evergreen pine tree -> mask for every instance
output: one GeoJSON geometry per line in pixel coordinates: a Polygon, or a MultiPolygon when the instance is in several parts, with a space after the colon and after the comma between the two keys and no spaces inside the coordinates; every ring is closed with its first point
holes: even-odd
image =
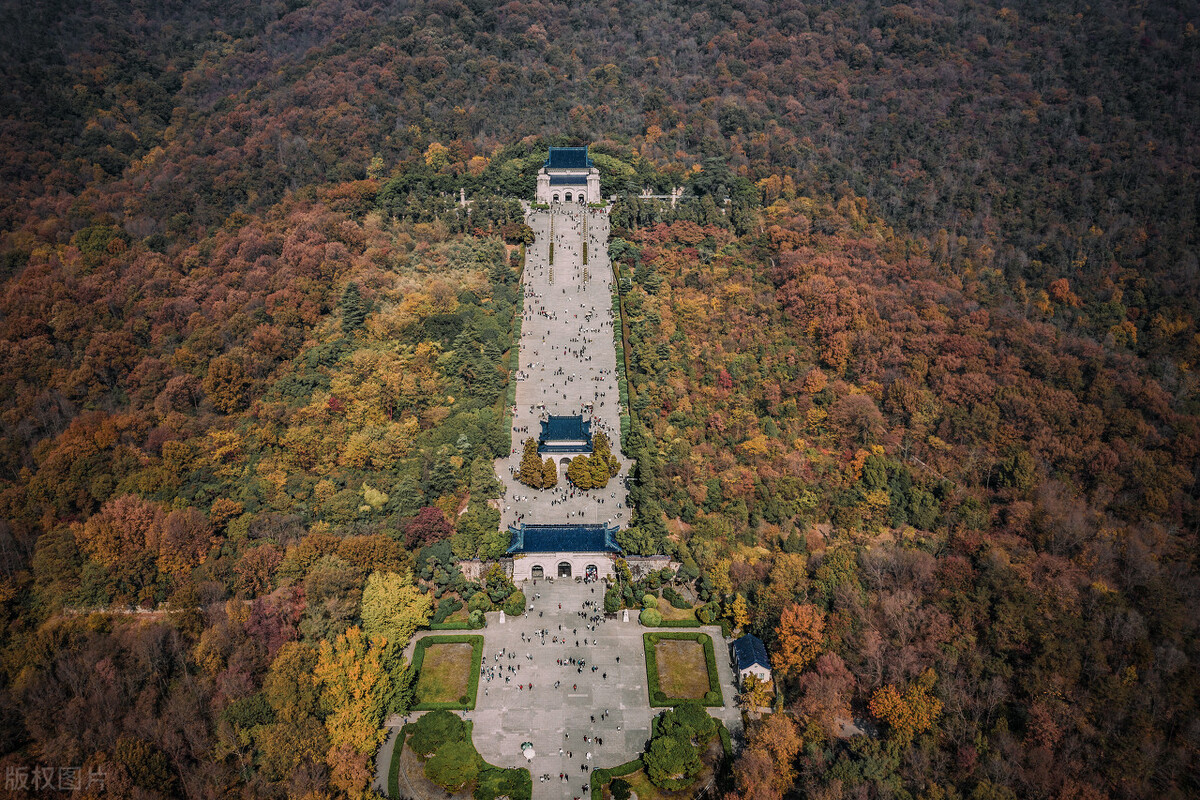
{"type": "Polygon", "coordinates": [[[536,440],[531,437],[526,439],[520,467],[519,480],[524,484],[534,488],[541,488],[543,480],[543,466],[538,454],[536,440]]]}
{"type": "Polygon", "coordinates": [[[341,300],[342,312],[342,326],[345,334],[350,335],[362,328],[366,315],[366,308],[356,283],[350,282],[346,287],[341,300]]]}
{"type": "Polygon", "coordinates": [[[609,476],[607,455],[594,453],[588,460],[588,470],[590,474],[592,488],[598,489],[603,488],[607,485],[609,476]]]}
{"type": "Polygon", "coordinates": [[[547,458],[543,466],[543,479],[542,488],[554,488],[557,484],[558,474],[553,458],[547,458]]]}
{"type": "Polygon", "coordinates": [[[593,488],[589,457],[585,455],[580,455],[572,459],[568,467],[567,474],[568,479],[578,488],[586,490],[593,488]]]}

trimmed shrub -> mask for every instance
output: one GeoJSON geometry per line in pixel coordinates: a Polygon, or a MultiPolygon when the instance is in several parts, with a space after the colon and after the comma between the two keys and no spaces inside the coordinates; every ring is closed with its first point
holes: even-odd
{"type": "Polygon", "coordinates": [[[641,625],[648,627],[660,627],[663,623],[663,619],[661,613],[655,608],[646,608],[640,612],[639,619],[641,625]]]}
{"type": "Polygon", "coordinates": [[[691,609],[693,605],[673,588],[668,586],[663,588],[662,593],[663,598],[667,600],[672,606],[678,609],[691,609]]]}
{"type": "Polygon", "coordinates": [[[723,722],[717,719],[717,731],[726,757],[729,758],[733,756],[733,747],[730,734],[723,722]]]}
{"type": "Polygon", "coordinates": [[[657,598],[652,593],[648,593],[642,596],[642,605],[643,609],[650,609],[657,608],[657,598]]]}
{"type": "Polygon", "coordinates": [[[504,602],[503,609],[508,616],[519,616],[525,613],[526,605],[526,596],[519,590],[512,593],[504,602]]]}
{"type": "Polygon", "coordinates": [[[697,608],[695,612],[698,621],[704,624],[712,624],[716,622],[720,613],[720,604],[714,601],[705,604],[697,608]]]}

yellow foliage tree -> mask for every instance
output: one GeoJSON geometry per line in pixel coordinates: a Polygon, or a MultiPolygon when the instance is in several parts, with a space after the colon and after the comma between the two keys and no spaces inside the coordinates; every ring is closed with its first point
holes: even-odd
{"type": "Polygon", "coordinates": [[[869,709],[874,717],[888,725],[897,739],[906,743],[911,741],[915,736],[928,730],[933,726],[940,715],[944,704],[929,692],[936,681],[936,673],[931,669],[927,669],[916,682],[911,684],[902,695],[894,685],[886,685],[875,691],[869,703],[869,709]]]}
{"type": "Polygon", "coordinates": [[[737,594],[729,605],[727,615],[735,629],[743,628],[750,620],[748,604],[745,597],[741,593],[737,594]]]}
{"type": "Polygon", "coordinates": [[[370,574],[363,592],[361,613],[364,633],[373,640],[382,639],[399,648],[405,647],[417,629],[428,622],[432,611],[432,600],[428,594],[424,594],[413,584],[411,573],[382,572],[376,571],[370,574]]]}
{"type": "Polygon", "coordinates": [[[743,680],[740,702],[744,710],[751,711],[770,706],[772,699],[771,685],[769,681],[760,681],[755,675],[750,674],[743,680]]]}
{"type": "Polygon", "coordinates": [[[384,647],[382,642],[371,642],[358,626],[350,628],[333,643],[324,640],[321,644],[314,675],[321,686],[321,702],[326,713],[325,724],[332,747],[348,746],[360,754],[373,754],[386,735],[382,727],[386,699],[391,689],[389,672],[384,665],[384,647]]]}

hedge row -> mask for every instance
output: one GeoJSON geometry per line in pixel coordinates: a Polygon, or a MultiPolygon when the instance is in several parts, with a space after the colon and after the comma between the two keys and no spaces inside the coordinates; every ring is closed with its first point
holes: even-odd
{"type": "Polygon", "coordinates": [[[720,720],[716,720],[718,735],[720,739],[726,758],[731,758],[733,755],[733,747],[730,733],[723,722],[720,720]]]}
{"type": "Polygon", "coordinates": [[[592,800],[602,800],[604,787],[613,779],[632,774],[643,768],[643,761],[639,758],[611,768],[599,768],[591,771],[591,790],[592,800]]]}
{"type": "Polygon", "coordinates": [[[479,635],[459,634],[461,635],[448,635],[428,636],[419,640],[415,647],[411,668],[418,679],[427,648],[435,644],[451,644],[466,643],[472,645],[472,657],[471,670],[468,677],[469,682],[465,702],[454,701],[417,703],[412,707],[412,711],[425,711],[441,709],[456,710],[471,710],[475,708],[483,650],[483,637],[479,635]]]}
{"type": "Polygon", "coordinates": [[[476,630],[486,627],[486,618],[483,623],[477,626],[473,626],[469,621],[462,621],[435,623],[429,625],[430,630],[476,630]]]}
{"type": "Polygon", "coordinates": [[[674,628],[697,628],[703,625],[698,619],[685,619],[673,620],[663,619],[659,627],[674,628]]]}
{"type": "Polygon", "coordinates": [[[684,698],[668,698],[660,688],[655,649],[655,644],[663,640],[694,640],[703,647],[708,675],[709,690],[700,701],[706,707],[719,707],[724,705],[720,686],[714,649],[711,636],[700,632],[656,632],[643,634],[647,674],[647,683],[649,703],[652,708],[674,707],[688,700],[684,698]]]}

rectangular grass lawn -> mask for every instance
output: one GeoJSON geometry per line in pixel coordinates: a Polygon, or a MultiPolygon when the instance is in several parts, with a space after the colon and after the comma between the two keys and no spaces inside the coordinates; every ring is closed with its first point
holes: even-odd
{"type": "Polygon", "coordinates": [[[649,698],[651,707],[669,707],[687,700],[700,700],[705,706],[722,706],[723,702],[711,636],[701,632],[657,632],[643,634],[646,659],[649,698]]]}
{"type": "Polygon", "coordinates": [[[429,636],[418,641],[414,654],[412,668],[418,672],[414,710],[453,709],[474,709],[477,688],[483,637],[476,635],[457,635],[453,636],[429,636]]]}
{"type": "Polygon", "coordinates": [[[663,640],[655,644],[655,654],[658,667],[659,687],[670,699],[701,699],[708,690],[708,677],[703,648],[699,642],[692,640],[663,640]]]}

